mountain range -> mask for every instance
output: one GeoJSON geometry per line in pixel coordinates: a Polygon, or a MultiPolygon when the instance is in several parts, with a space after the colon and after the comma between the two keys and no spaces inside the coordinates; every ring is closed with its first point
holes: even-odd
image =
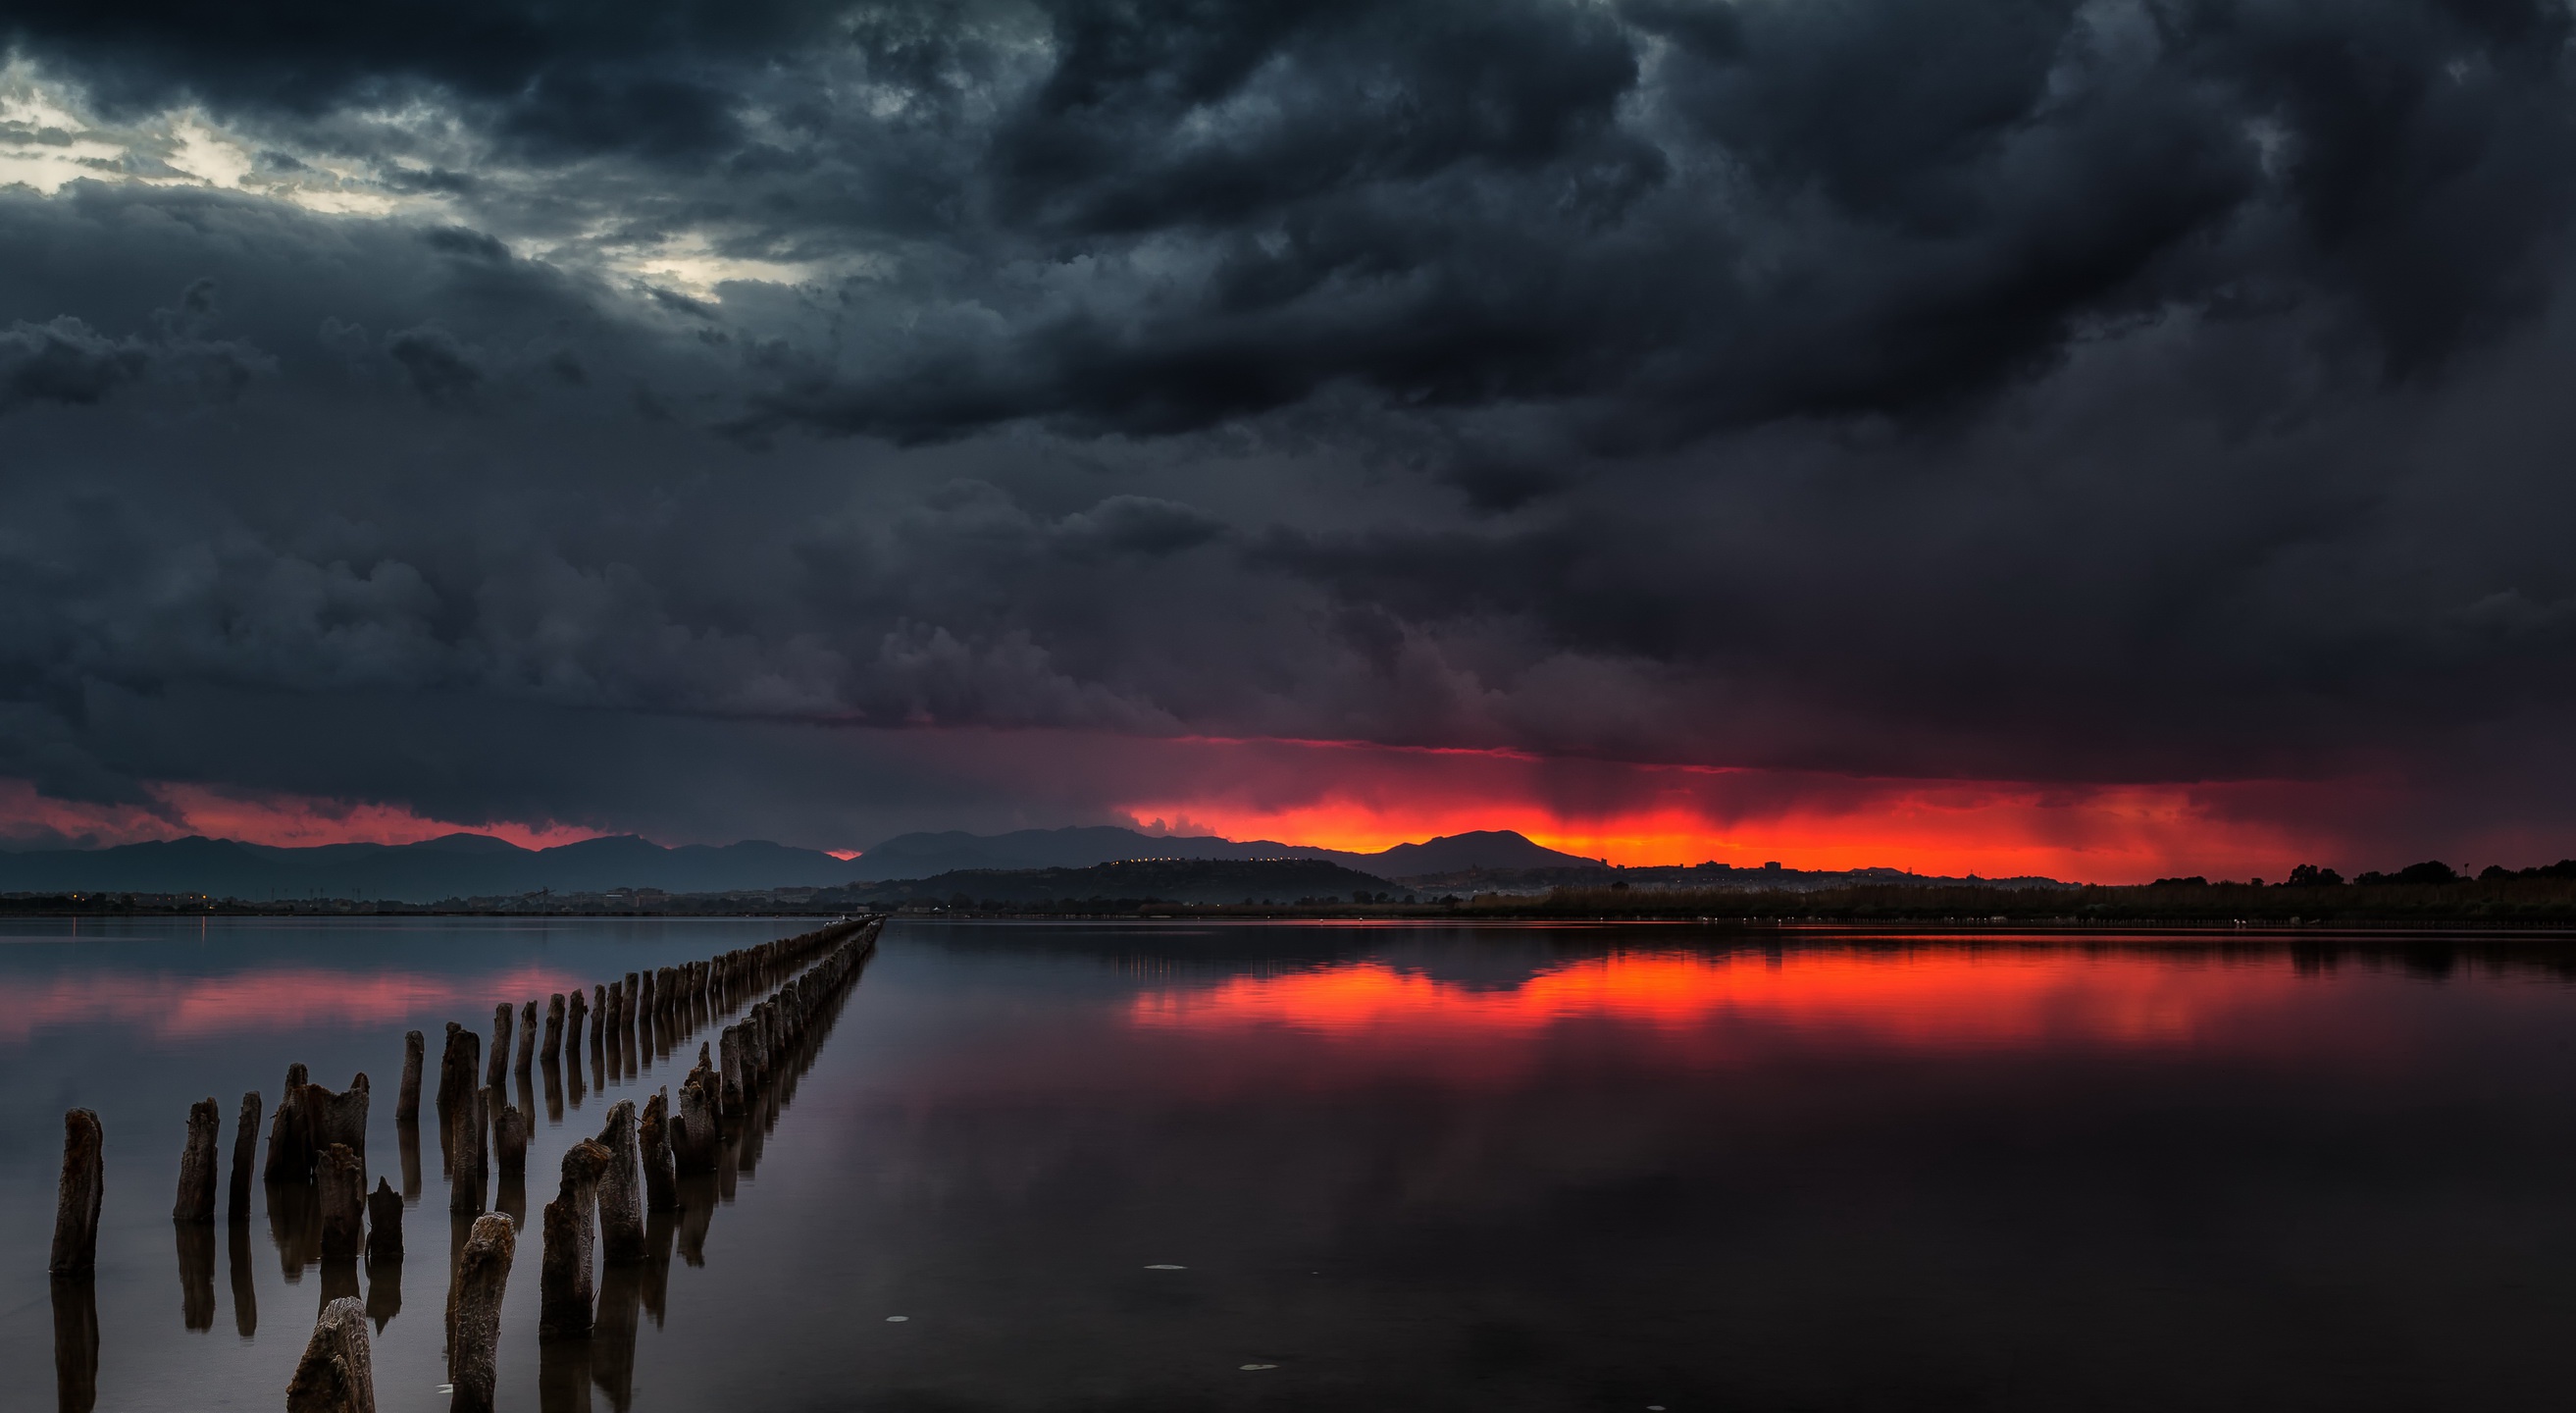
{"type": "Polygon", "coordinates": [[[1137,859],[1305,859],[1331,863],[1380,879],[1497,869],[1593,866],[1595,862],[1544,848],[1511,831],[1477,831],[1366,854],[1216,837],[1161,837],[1111,825],[978,836],[954,832],[898,835],[854,860],[763,841],[667,848],[635,836],[608,836],[534,851],[491,836],[463,833],[402,845],[364,844],[288,847],[195,837],[86,850],[0,851],[0,893],[116,892],[197,893],[255,901],[316,897],[432,902],[444,899],[645,889],[674,893],[718,893],[917,879],[958,871],[1078,868],[1137,859]]]}
{"type": "Polygon", "coordinates": [[[1108,863],[1157,858],[1238,860],[1292,858],[1330,862],[1383,879],[1468,871],[1599,866],[1597,861],[1546,848],[1513,831],[1473,831],[1366,853],[1265,841],[1234,841],[1212,836],[1149,835],[1121,826],[1021,830],[988,837],[959,832],[905,834],[883,841],[856,860],[858,878],[868,881],[923,878],[954,871],[1079,868],[1108,863]]]}

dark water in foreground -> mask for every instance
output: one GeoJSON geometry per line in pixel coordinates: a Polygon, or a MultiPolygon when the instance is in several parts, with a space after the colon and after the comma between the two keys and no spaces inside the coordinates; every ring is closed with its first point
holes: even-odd
{"type": "MultiPolygon", "coordinates": [[[[582,1347],[538,1347],[536,1236],[512,1270],[499,1359],[505,1409],[832,1409],[2493,1409],[2564,1408],[2576,1369],[2576,955],[2542,942],[2503,952],[2115,947],[1834,937],[1792,943],[1645,927],[896,926],[732,1190],[654,1232],[663,1259],[605,1280],[600,1332],[582,1347]]],[[[231,1124],[244,1088],[274,1098],[291,1059],[335,1087],[363,1067],[376,1084],[369,1166],[405,1186],[392,1107],[404,1031],[445,1020],[488,1026],[491,1005],[781,935],[784,923],[443,922],[395,924],[19,925],[0,931],[0,1408],[53,1408],[57,1302],[44,1272],[64,1107],[95,1107],[107,1127],[107,1200],[95,1292],[99,1409],[275,1408],[322,1299],[348,1292],[391,1312],[374,1345],[381,1409],[440,1410],[448,1222],[433,1123],[400,1273],[325,1271],[264,1210],[193,1251],[168,1218],[187,1103],[213,1094],[231,1124]]],[[[564,1145],[687,1068],[679,1052],[601,1093],[584,1053],[585,1096],[552,1119],[541,1073],[527,1204],[543,1206],[564,1145]]]]}

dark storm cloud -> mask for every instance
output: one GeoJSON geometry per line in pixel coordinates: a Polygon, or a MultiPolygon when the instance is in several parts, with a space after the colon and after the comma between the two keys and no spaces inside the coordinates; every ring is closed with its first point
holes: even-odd
{"type": "MultiPolygon", "coordinates": [[[[707,741],[802,724],[1301,736],[1823,770],[2084,781],[2385,773],[2485,792],[2546,751],[2576,702],[2576,573],[2564,552],[2567,222],[2576,176],[2567,10],[2506,0],[2194,3],[1628,0],[538,7],[482,0],[440,7],[16,5],[6,22],[19,59],[126,125],[192,103],[259,157],[242,193],[96,182],[0,194],[1,771],[100,801],[167,777],[322,790],[333,775],[440,807],[640,820],[595,762],[560,761],[542,802],[509,784],[524,753],[466,745],[543,711],[703,723],[707,741]],[[152,702],[439,700],[441,747],[335,732],[325,762],[179,730],[152,702]],[[436,205],[381,219],[316,214],[269,195],[327,189],[436,205]]],[[[720,827],[682,803],[651,817],[671,834],[720,827]]]]}

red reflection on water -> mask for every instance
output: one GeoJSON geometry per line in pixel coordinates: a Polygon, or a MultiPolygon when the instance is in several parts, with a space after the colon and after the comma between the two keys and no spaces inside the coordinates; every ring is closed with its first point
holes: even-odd
{"type": "Polygon", "coordinates": [[[1770,956],[1631,951],[1569,962],[1505,986],[1470,985],[1370,959],[1274,976],[1241,976],[1200,988],[1155,990],[1136,997],[1129,1016],[1137,1026],[1185,1031],[1277,1027],[1338,1039],[1465,1040],[1526,1037],[1562,1025],[1605,1020],[1653,1030],[1702,1033],[1745,1022],[1830,1034],[1836,1040],[1931,1048],[2012,1046],[2065,1038],[2121,1045],[2183,1045],[2197,1042],[2213,1029],[2282,1003],[2299,983],[2288,965],[2217,964],[2156,955],[2043,950],[1886,952],[1820,948],[1770,956]]]}
{"type": "Polygon", "coordinates": [[[322,1026],[361,1027],[436,1011],[486,1018],[498,1000],[525,1001],[578,985],[570,973],[528,966],[490,975],[466,977],[397,972],[354,973],[309,967],[281,968],[209,976],[140,972],[62,974],[43,982],[24,982],[0,992],[0,1043],[23,1043],[43,1028],[108,1023],[136,1026],[164,1039],[194,1038],[259,1030],[322,1026]]]}

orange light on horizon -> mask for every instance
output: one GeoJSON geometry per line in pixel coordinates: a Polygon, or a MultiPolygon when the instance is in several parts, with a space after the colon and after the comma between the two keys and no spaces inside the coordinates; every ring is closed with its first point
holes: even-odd
{"type": "Polygon", "coordinates": [[[2273,819],[2229,811],[2223,786],[2038,787],[2005,782],[1829,781],[1784,782],[1755,773],[1606,766],[1636,777],[1633,791],[1595,790],[1590,798],[1566,798],[1518,763],[1437,761],[1372,782],[1316,771],[1304,799],[1155,799],[1127,807],[1137,821],[1170,818],[1234,839],[1269,839],[1366,853],[1442,835],[1508,827],[1550,849],[1625,866],[1780,863],[1806,869],[1896,868],[1925,875],[2003,877],[2038,875],[2085,882],[2132,883],[2175,874],[2283,876],[2292,864],[2332,856],[2326,843],[2273,819]]]}

